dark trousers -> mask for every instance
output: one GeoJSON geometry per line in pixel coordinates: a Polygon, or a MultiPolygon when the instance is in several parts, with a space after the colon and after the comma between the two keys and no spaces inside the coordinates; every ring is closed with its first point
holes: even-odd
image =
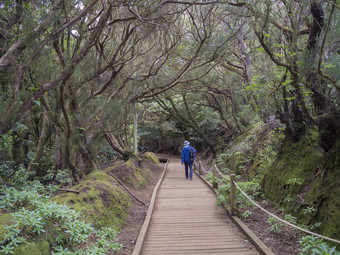
{"type": "Polygon", "coordinates": [[[185,166],[185,173],[187,180],[188,178],[188,166],[190,169],[190,179],[192,179],[193,174],[192,163],[188,163],[184,162],[185,166]]]}

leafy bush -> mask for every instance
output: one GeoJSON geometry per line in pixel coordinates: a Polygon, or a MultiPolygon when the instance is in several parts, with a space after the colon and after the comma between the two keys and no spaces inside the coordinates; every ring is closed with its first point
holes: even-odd
{"type": "Polygon", "coordinates": [[[246,211],[242,213],[241,216],[244,220],[245,220],[251,217],[252,213],[253,212],[248,211],[246,211]]]}
{"type": "Polygon", "coordinates": [[[298,185],[302,185],[304,182],[304,180],[300,178],[291,178],[293,179],[289,179],[287,182],[288,186],[289,184],[298,185]]]}
{"type": "Polygon", "coordinates": [[[4,236],[4,240],[0,241],[0,254],[10,254],[14,253],[15,247],[25,242],[30,238],[42,237],[41,233],[57,233],[54,238],[58,245],[54,250],[52,254],[106,254],[109,250],[118,252],[121,248],[121,244],[117,243],[116,233],[114,229],[105,227],[99,230],[95,230],[90,223],[86,223],[82,218],[82,214],[64,205],[60,205],[54,202],[46,201],[49,197],[47,193],[48,189],[43,189],[43,194],[39,193],[37,189],[40,186],[36,183],[29,192],[28,190],[19,191],[13,188],[8,188],[6,194],[0,197],[0,207],[2,211],[16,211],[12,213],[13,219],[11,225],[6,226],[6,231],[4,236]]]}
{"type": "Polygon", "coordinates": [[[231,155],[226,153],[221,153],[217,155],[216,158],[216,162],[220,165],[227,163],[225,162],[228,161],[231,155]]]}
{"type": "MultiPolygon", "coordinates": [[[[214,177],[213,179],[213,174],[214,173],[210,172],[206,174],[205,178],[206,178],[208,182],[213,183],[214,177]]],[[[215,182],[218,183],[220,182],[220,179],[219,178],[215,176],[215,182]]]]}
{"type": "Polygon", "coordinates": [[[46,181],[53,182],[62,186],[70,184],[72,184],[72,180],[70,176],[70,170],[66,169],[61,169],[63,170],[58,170],[56,174],[54,172],[56,170],[48,170],[46,175],[43,177],[44,181],[46,181]],[[55,174],[55,176],[53,175],[55,174]]]}
{"type": "Polygon", "coordinates": [[[322,241],[322,239],[309,235],[302,237],[300,241],[298,241],[300,248],[298,255],[311,255],[309,254],[316,255],[340,255],[340,252],[336,251],[336,247],[335,246],[331,248],[328,244],[322,241]]]}
{"type": "Polygon", "coordinates": [[[273,233],[279,233],[283,230],[282,229],[285,225],[281,223],[278,222],[273,216],[269,216],[268,219],[268,223],[270,224],[269,231],[273,233]]]}
{"type": "Polygon", "coordinates": [[[304,209],[303,208],[303,213],[306,214],[310,214],[316,211],[317,210],[313,207],[308,207],[304,209]]]}
{"type": "Polygon", "coordinates": [[[284,219],[290,223],[294,225],[297,225],[297,221],[296,217],[295,217],[290,214],[285,214],[284,219]]]}
{"type": "MultiPolygon", "coordinates": [[[[250,182],[239,182],[237,183],[240,188],[251,198],[254,199],[262,194],[262,190],[260,185],[257,181],[254,181],[250,182]]],[[[220,204],[224,202],[230,202],[230,181],[229,177],[227,178],[223,178],[222,180],[223,184],[218,187],[218,192],[217,203],[220,204]]],[[[239,208],[243,209],[248,207],[252,207],[253,205],[237,188],[236,190],[236,203],[239,208]]]]}

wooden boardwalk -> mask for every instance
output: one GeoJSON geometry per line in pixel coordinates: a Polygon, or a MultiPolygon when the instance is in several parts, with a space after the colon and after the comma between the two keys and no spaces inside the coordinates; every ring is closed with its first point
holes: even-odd
{"type": "Polygon", "coordinates": [[[159,188],[155,205],[150,225],[143,248],[142,253],[144,255],[177,254],[193,254],[197,255],[202,254],[231,254],[245,255],[258,253],[245,239],[237,228],[224,213],[223,210],[215,205],[216,199],[215,195],[205,183],[195,175],[192,181],[185,179],[184,168],[181,164],[179,159],[171,159],[164,180],[159,188]]]}

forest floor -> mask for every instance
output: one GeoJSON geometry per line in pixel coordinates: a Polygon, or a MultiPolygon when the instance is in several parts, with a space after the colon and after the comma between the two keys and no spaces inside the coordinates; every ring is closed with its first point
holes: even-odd
{"type": "MultiPolygon", "coordinates": [[[[299,246],[298,242],[303,235],[298,231],[288,226],[281,224],[277,222],[271,224],[268,220],[268,215],[264,212],[255,206],[250,208],[246,210],[251,212],[251,216],[247,219],[242,219],[243,221],[248,227],[274,254],[279,255],[290,255],[297,254],[299,250],[299,246]]],[[[261,206],[275,215],[281,218],[284,218],[284,214],[283,211],[275,211],[275,206],[269,203],[263,204],[259,201],[258,201],[261,206]]]]}
{"type": "Polygon", "coordinates": [[[120,255],[130,255],[133,250],[141,228],[144,222],[154,188],[163,172],[164,164],[161,163],[160,166],[148,165],[152,172],[153,178],[145,188],[140,190],[136,189],[129,188],[129,189],[133,195],[144,203],[144,205],[132,198],[132,205],[130,208],[129,217],[126,223],[123,227],[119,233],[118,238],[119,243],[123,244],[123,247],[119,254],[120,255]]]}

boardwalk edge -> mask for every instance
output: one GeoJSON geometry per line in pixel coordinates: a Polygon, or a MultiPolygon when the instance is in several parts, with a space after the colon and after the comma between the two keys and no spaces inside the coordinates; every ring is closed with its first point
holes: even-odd
{"type": "MultiPolygon", "coordinates": [[[[223,206],[227,214],[231,219],[234,223],[242,232],[255,247],[261,255],[275,255],[255,234],[245,225],[241,219],[236,216],[232,216],[228,207],[224,202],[223,206]]],[[[213,188],[212,184],[210,183],[202,176],[195,170],[195,174],[204,181],[209,188],[217,195],[217,191],[213,188]]]]}
{"type": "Polygon", "coordinates": [[[170,160],[168,159],[166,164],[165,164],[163,173],[153,191],[146,217],[145,218],[144,222],[138,236],[134,249],[131,255],[140,255],[145,241],[150,224],[156,199],[158,190],[164,178],[167,168],[168,164],[170,160]]]}

